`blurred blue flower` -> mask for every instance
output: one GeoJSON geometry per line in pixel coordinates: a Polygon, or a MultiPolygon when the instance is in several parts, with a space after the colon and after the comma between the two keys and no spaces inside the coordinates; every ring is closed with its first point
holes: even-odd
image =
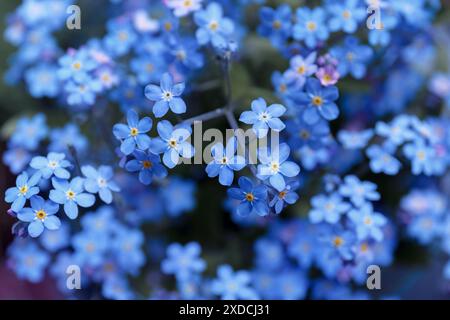
{"type": "Polygon", "coordinates": [[[133,154],[134,158],[126,163],[125,169],[130,172],[134,172],[139,171],[139,181],[144,184],[147,185],[151,184],[154,177],[161,179],[167,176],[167,171],[164,166],[162,166],[160,161],[160,157],[149,152],[145,152],[140,150],[135,150],[133,154]]]}
{"type": "Polygon", "coordinates": [[[267,203],[267,187],[263,185],[254,185],[250,179],[246,177],[240,177],[238,181],[239,188],[232,188],[228,189],[228,194],[230,198],[235,199],[241,201],[237,208],[237,213],[242,216],[247,216],[251,213],[254,212],[261,216],[266,216],[269,211],[267,203]]]}
{"type": "Polygon", "coordinates": [[[166,274],[172,274],[176,276],[177,280],[185,280],[192,277],[197,274],[202,273],[206,267],[205,261],[200,258],[201,248],[197,242],[191,242],[183,246],[178,243],[170,244],[167,248],[167,258],[161,262],[161,270],[166,274]]]}
{"type": "Polygon", "coordinates": [[[82,174],[87,178],[84,181],[84,188],[89,192],[94,194],[98,193],[101,200],[108,204],[112,202],[112,192],[119,192],[120,189],[116,183],[112,179],[114,175],[112,168],[109,166],[100,166],[97,171],[94,167],[88,165],[81,167],[82,174]]]}
{"type": "Polygon", "coordinates": [[[257,294],[254,289],[250,288],[251,279],[250,274],[245,271],[238,271],[234,272],[230,265],[220,265],[217,270],[217,278],[213,280],[211,285],[211,289],[213,293],[220,296],[224,300],[237,300],[235,299],[253,300],[258,298],[257,294]]]}

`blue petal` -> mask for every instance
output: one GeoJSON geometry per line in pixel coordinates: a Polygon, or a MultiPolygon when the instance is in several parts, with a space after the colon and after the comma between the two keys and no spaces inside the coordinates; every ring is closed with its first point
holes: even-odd
{"type": "Polygon", "coordinates": [[[167,141],[168,140],[170,139],[173,131],[173,127],[169,121],[165,120],[158,122],[157,129],[158,133],[161,138],[167,141]]]}
{"type": "Polygon", "coordinates": [[[138,114],[132,109],[130,109],[127,113],[127,122],[130,128],[131,127],[137,127],[139,119],[138,114]]]}
{"type": "Polygon", "coordinates": [[[67,201],[64,205],[64,211],[69,218],[72,219],[72,220],[77,218],[78,214],[78,208],[75,202],[73,201],[67,201]]]}
{"type": "Polygon", "coordinates": [[[162,117],[168,112],[169,108],[169,104],[167,101],[163,100],[159,100],[153,105],[153,109],[152,110],[156,118],[160,118],[162,117]]]}
{"type": "Polygon", "coordinates": [[[24,196],[20,196],[16,199],[15,199],[11,206],[11,208],[14,212],[18,212],[24,207],[25,203],[26,200],[24,196]]]}
{"type": "Polygon", "coordinates": [[[170,109],[176,114],[181,114],[186,112],[186,105],[184,101],[180,98],[176,98],[176,97],[169,101],[169,103],[170,109]]]}
{"type": "Polygon", "coordinates": [[[220,169],[219,176],[219,183],[222,185],[226,186],[230,186],[232,183],[234,178],[234,174],[232,170],[225,166],[220,169]]]}
{"type": "Polygon", "coordinates": [[[280,165],[280,171],[284,176],[289,177],[294,177],[298,175],[300,171],[300,167],[295,163],[290,161],[286,161],[280,165]]]}
{"type": "Polygon", "coordinates": [[[86,193],[81,193],[76,196],[76,200],[77,204],[84,208],[91,207],[95,202],[95,198],[93,195],[86,193]]]}
{"type": "Polygon", "coordinates": [[[110,204],[112,201],[112,195],[111,191],[107,188],[101,188],[99,192],[99,196],[101,200],[105,202],[106,204],[110,204]]]}
{"type": "Polygon", "coordinates": [[[121,152],[125,155],[129,155],[133,152],[136,147],[135,139],[132,137],[130,137],[123,141],[123,142],[120,147],[121,152]]]}
{"type": "Polygon", "coordinates": [[[155,154],[160,154],[166,151],[168,147],[168,143],[160,138],[153,138],[155,139],[151,139],[150,146],[150,151],[155,154]]]}
{"type": "Polygon", "coordinates": [[[141,133],[145,133],[149,131],[152,127],[152,120],[148,117],[144,117],[144,118],[140,120],[137,127],[140,134],[141,133]]]}
{"type": "Polygon", "coordinates": [[[130,129],[127,125],[123,124],[115,124],[113,127],[113,132],[114,136],[118,139],[123,139],[127,138],[130,134],[130,129]]]}
{"type": "Polygon", "coordinates": [[[61,223],[59,218],[55,216],[48,216],[44,221],[44,225],[47,229],[52,230],[56,230],[60,228],[61,223]]]}
{"type": "Polygon", "coordinates": [[[270,180],[270,183],[276,190],[280,192],[284,190],[285,188],[285,181],[282,175],[278,173],[276,174],[271,176],[269,182],[270,180]]]}
{"type": "Polygon", "coordinates": [[[43,232],[44,228],[43,223],[39,220],[37,220],[29,224],[28,228],[28,232],[30,236],[34,238],[39,236],[43,232]]]}
{"type": "Polygon", "coordinates": [[[150,84],[145,87],[145,95],[147,98],[148,99],[152,101],[157,101],[161,100],[162,94],[162,90],[158,86],[151,84],[150,84]]]}
{"type": "Polygon", "coordinates": [[[151,170],[141,170],[139,173],[139,181],[144,184],[147,185],[151,184],[152,180],[152,175],[150,171],[151,170]]]}
{"type": "Polygon", "coordinates": [[[30,163],[30,167],[34,168],[35,169],[41,169],[47,167],[48,162],[47,158],[41,156],[37,156],[32,159],[30,163]]]}
{"type": "Polygon", "coordinates": [[[171,92],[173,84],[173,81],[171,75],[168,73],[164,73],[161,78],[160,84],[161,88],[163,91],[167,91],[171,92]]]}
{"type": "Polygon", "coordinates": [[[139,149],[143,150],[147,150],[149,147],[151,143],[151,141],[150,137],[145,134],[139,134],[136,138],[136,142],[139,149]]]}
{"type": "Polygon", "coordinates": [[[251,111],[244,111],[240,116],[239,121],[240,121],[247,124],[253,124],[257,121],[258,121],[257,115],[255,112],[251,111]]]}
{"type": "Polygon", "coordinates": [[[221,167],[222,166],[218,164],[213,161],[207,165],[205,170],[208,175],[208,177],[216,177],[219,173],[219,171],[221,167]]]}
{"type": "Polygon", "coordinates": [[[64,204],[66,201],[66,196],[64,192],[60,190],[51,190],[49,196],[50,199],[54,202],[60,204],[64,204]]]}

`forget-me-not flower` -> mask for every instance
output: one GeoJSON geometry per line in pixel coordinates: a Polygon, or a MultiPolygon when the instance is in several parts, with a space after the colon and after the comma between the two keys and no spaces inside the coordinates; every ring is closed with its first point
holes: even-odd
{"type": "Polygon", "coordinates": [[[287,160],[290,154],[290,147],[285,143],[280,144],[278,149],[272,148],[269,154],[269,149],[265,148],[259,148],[258,157],[261,163],[258,167],[258,178],[264,180],[269,179],[270,185],[280,192],[284,190],[286,187],[285,177],[291,178],[297,176],[300,171],[300,167],[295,163],[287,160]]]}
{"type": "Polygon", "coordinates": [[[83,183],[84,185],[84,180],[79,177],[74,177],[71,181],[63,180],[52,178],[52,184],[54,189],[50,190],[49,198],[54,202],[60,204],[64,206],[64,211],[70,219],[75,219],[78,215],[78,206],[85,208],[91,207],[95,202],[95,197],[91,194],[83,192],[84,190],[83,183]]]}
{"type": "Polygon", "coordinates": [[[108,204],[112,202],[112,192],[119,192],[120,189],[116,183],[112,179],[114,174],[110,166],[100,166],[97,171],[94,167],[88,165],[82,167],[81,170],[83,174],[86,178],[84,182],[84,188],[89,192],[94,194],[98,193],[101,200],[108,204]]]}
{"type": "Polygon", "coordinates": [[[65,154],[61,153],[50,152],[47,157],[39,156],[34,157],[31,161],[30,166],[31,167],[38,170],[42,173],[42,177],[45,179],[49,179],[53,175],[61,179],[70,179],[70,173],[65,168],[72,166],[69,161],[65,159],[65,154]]]}
{"type": "Polygon", "coordinates": [[[186,112],[186,104],[180,97],[185,87],[184,81],[174,85],[172,77],[169,73],[163,73],[160,83],[160,86],[150,84],[145,87],[145,96],[150,100],[155,102],[153,108],[153,112],[157,118],[161,118],[168,112],[169,108],[176,114],[181,114],[186,112]]]}
{"type": "Polygon", "coordinates": [[[269,211],[267,203],[267,187],[263,185],[254,185],[250,179],[246,177],[240,177],[238,181],[239,188],[231,188],[228,190],[228,194],[232,199],[239,200],[240,202],[237,208],[237,214],[241,216],[248,216],[252,212],[256,212],[259,216],[263,216],[267,215],[269,211]]]}
{"type": "Polygon", "coordinates": [[[246,164],[245,158],[239,155],[235,155],[237,148],[237,140],[235,136],[229,139],[225,149],[222,143],[217,143],[212,147],[211,152],[213,159],[206,167],[206,171],[209,177],[215,177],[219,174],[219,183],[225,186],[229,186],[232,184],[234,177],[233,171],[238,171],[244,168],[246,164]]]}
{"type": "Polygon", "coordinates": [[[191,134],[192,129],[188,126],[184,126],[174,127],[168,120],[160,121],[157,126],[159,137],[152,139],[150,147],[150,151],[156,154],[160,154],[163,153],[163,163],[169,168],[174,168],[178,163],[181,156],[185,158],[192,158],[195,152],[194,147],[187,141],[191,134]]]}
{"type": "Polygon", "coordinates": [[[205,9],[195,12],[194,16],[194,20],[198,27],[196,34],[197,40],[200,45],[205,45],[211,42],[214,47],[222,47],[227,42],[227,38],[234,32],[234,23],[228,18],[223,17],[223,10],[220,4],[212,1],[205,9]]]}
{"type": "Polygon", "coordinates": [[[136,145],[140,150],[145,150],[149,147],[151,139],[146,133],[151,129],[152,125],[152,121],[149,117],[145,117],[139,121],[138,114],[133,110],[129,110],[127,114],[127,125],[123,124],[115,124],[113,128],[113,132],[116,138],[122,141],[120,149],[126,156],[130,154],[136,149],[136,145]]]}
{"type": "Polygon", "coordinates": [[[252,101],[251,106],[252,111],[244,111],[241,115],[239,119],[242,122],[253,125],[253,130],[258,138],[262,138],[266,136],[269,130],[269,128],[277,132],[281,131],[285,128],[285,124],[279,119],[286,111],[285,107],[279,104],[273,104],[268,107],[266,102],[263,98],[259,98],[252,101]]]}
{"type": "Polygon", "coordinates": [[[38,194],[39,190],[38,184],[42,176],[40,172],[33,174],[30,178],[26,172],[24,172],[18,176],[16,180],[16,187],[12,187],[6,190],[5,195],[5,202],[12,203],[11,208],[16,213],[20,211],[24,207],[26,200],[35,195],[38,194]]]}
{"type": "Polygon", "coordinates": [[[38,196],[34,196],[30,198],[31,208],[24,208],[19,211],[17,215],[18,219],[25,222],[29,222],[28,229],[28,234],[34,238],[40,236],[44,230],[44,227],[49,230],[55,230],[59,228],[61,224],[59,218],[55,216],[59,209],[59,205],[51,201],[45,201],[42,197],[38,196]]]}
{"type": "Polygon", "coordinates": [[[161,262],[161,268],[164,274],[174,274],[178,280],[185,280],[204,271],[206,267],[205,261],[200,257],[201,251],[200,245],[196,242],[191,242],[183,246],[178,243],[173,243],[167,247],[167,258],[161,262]]]}
{"type": "Polygon", "coordinates": [[[130,172],[135,172],[139,171],[139,181],[146,185],[150,185],[154,177],[161,179],[167,176],[167,171],[165,167],[161,165],[160,158],[158,155],[151,154],[149,151],[145,152],[140,150],[136,150],[132,155],[136,158],[126,162],[125,169],[130,172]]]}

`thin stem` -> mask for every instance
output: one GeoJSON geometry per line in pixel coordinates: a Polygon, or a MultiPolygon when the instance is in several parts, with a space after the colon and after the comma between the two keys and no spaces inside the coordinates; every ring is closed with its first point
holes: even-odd
{"type": "Polygon", "coordinates": [[[233,109],[232,100],[232,90],[230,72],[230,64],[228,59],[227,58],[224,62],[223,69],[224,69],[225,89],[226,93],[227,109],[231,111],[233,109]]]}
{"type": "Polygon", "coordinates": [[[218,109],[198,115],[187,119],[182,121],[183,122],[180,123],[189,125],[197,121],[206,121],[220,117],[225,114],[225,108],[217,108],[218,109]]]}
{"type": "Polygon", "coordinates": [[[68,149],[74,161],[76,170],[77,171],[77,175],[81,175],[81,169],[79,160],[77,154],[77,152],[74,146],[72,145],[68,145],[68,149]]]}

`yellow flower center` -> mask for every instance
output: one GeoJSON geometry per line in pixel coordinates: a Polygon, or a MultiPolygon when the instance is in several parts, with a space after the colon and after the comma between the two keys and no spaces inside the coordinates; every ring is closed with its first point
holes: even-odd
{"type": "Polygon", "coordinates": [[[130,135],[134,137],[138,135],[138,129],[134,127],[130,129],[130,135]]]}
{"type": "Polygon", "coordinates": [[[75,192],[71,191],[73,190],[68,190],[66,193],[67,198],[71,200],[73,200],[75,196],[75,192]]]}
{"type": "Polygon", "coordinates": [[[317,28],[317,24],[315,22],[311,21],[309,21],[306,25],[308,30],[311,31],[315,31],[317,28]]]}
{"type": "Polygon", "coordinates": [[[306,69],[304,65],[301,65],[303,66],[300,66],[297,68],[297,72],[298,74],[303,75],[306,71],[306,69]]]}
{"type": "Polygon", "coordinates": [[[368,248],[368,244],[366,243],[362,243],[360,249],[362,252],[367,252],[369,247],[368,248]]]}
{"type": "Polygon", "coordinates": [[[319,96],[314,96],[312,99],[313,106],[314,105],[318,107],[322,105],[323,103],[323,99],[319,96]]]}
{"type": "Polygon", "coordinates": [[[146,71],[149,72],[153,72],[154,68],[154,65],[150,63],[146,64],[146,71]]]}
{"type": "Polygon", "coordinates": [[[425,152],[421,151],[420,151],[418,152],[417,153],[417,157],[418,159],[423,161],[424,159],[425,161],[426,155],[425,157],[425,152]]]}
{"type": "Polygon", "coordinates": [[[287,86],[285,84],[281,84],[279,87],[280,92],[285,92],[287,90],[287,86]]]}
{"type": "Polygon", "coordinates": [[[229,160],[225,157],[224,156],[221,160],[222,165],[223,164],[226,164],[228,161],[229,160]]]}
{"type": "Polygon", "coordinates": [[[346,20],[350,19],[351,17],[351,12],[349,10],[345,10],[342,14],[343,18],[346,20]]]}
{"type": "Polygon", "coordinates": [[[352,52],[348,52],[346,56],[347,60],[352,61],[354,58],[354,54],[352,52]]]}
{"type": "Polygon", "coordinates": [[[333,240],[333,244],[335,247],[339,247],[343,245],[344,243],[344,241],[342,237],[336,236],[333,240]]]}
{"type": "Polygon", "coordinates": [[[123,31],[122,31],[120,32],[119,32],[118,36],[120,41],[124,41],[128,39],[128,35],[127,32],[123,31]]]}
{"type": "Polygon", "coordinates": [[[299,133],[299,135],[302,139],[307,140],[305,139],[309,139],[310,135],[308,131],[304,130],[301,130],[299,133]]]}
{"type": "Polygon", "coordinates": [[[192,1],[190,0],[185,0],[183,4],[185,7],[191,7],[192,5],[192,1]]]}
{"type": "Polygon", "coordinates": [[[36,212],[36,216],[39,220],[43,220],[45,219],[47,215],[45,211],[44,210],[40,210],[36,212]]]}
{"type": "Polygon", "coordinates": [[[277,162],[273,162],[272,161],[271,166],[272,171],[277,172],[278,172],[279,168],[279,164],[277,162]]]}
{"type": "Polygon", "coordinates": [[[23,185],[25,186],[22,186],[19,190],[20,193],[24,195],[25,194],[26,194],[28,190],[28,186],[27,185],[23,185]]]}
{"type": "Polygon", "coordinates": [[[177,147],[177,141],[174,139],[170,139],[169,144],[169,146],[173,148],[177,147]]]}
{"type": "Polygon", "coordinates": [[[76,70],[80,70],[82,65],[81,64],[78,60],[77,62],[73,63],[73,68],[76,70]]]}
{"type": "Polygon", "coordinates": [[[170,31],[172,28],[172,24],[170,22],[166,22],[164,25],[164,29],[167,31],[170,31]]]}
{"type": "Polygon", "coordinates": [[[87,252],[92,253],[94,250],[95,252],[95,245],[92,243],[88,243],[85,247],[85,248],[87,252]]]}
{"type": "Polygon", "coordinates": [[[279,20],[275,20],[273,23],[273,28],[278,30],[279,29],[280,29],[282,25],[280,21],[279,20]]]}
{"type": "Polygon", "coordinates": [[[218,22],[214,21],[211,21],[209,25],[209,28],[213,31],[217,31],[217,30],[219,26],[218,22]]]}
{"type": "Polygon", "coordinates": [[[247,193],[245,196],[246,200],[250,202],[254,201],[254,195],[251,193],[247,193]]]}
{"type": "Polygon", "coordinates": [[[371,225],[372,223],[372,219],[370,217],[366,217],[364,220],[364,223],[367,225],[371,225]]]}
{"type": "Polygon", "coordinates": [[[144,162],[143,160],[142,166],[146,169],[148,169],[152,167],[153,166],[152,162],[151,162],[147,160],[145,160],[144,162]]]}
{"type": "Polygon", "coordinates": [[[284,199],[287,193],[286,191],[282,191],[280,192],[279,193],[279,197],[280,199],[284,199]]]}

